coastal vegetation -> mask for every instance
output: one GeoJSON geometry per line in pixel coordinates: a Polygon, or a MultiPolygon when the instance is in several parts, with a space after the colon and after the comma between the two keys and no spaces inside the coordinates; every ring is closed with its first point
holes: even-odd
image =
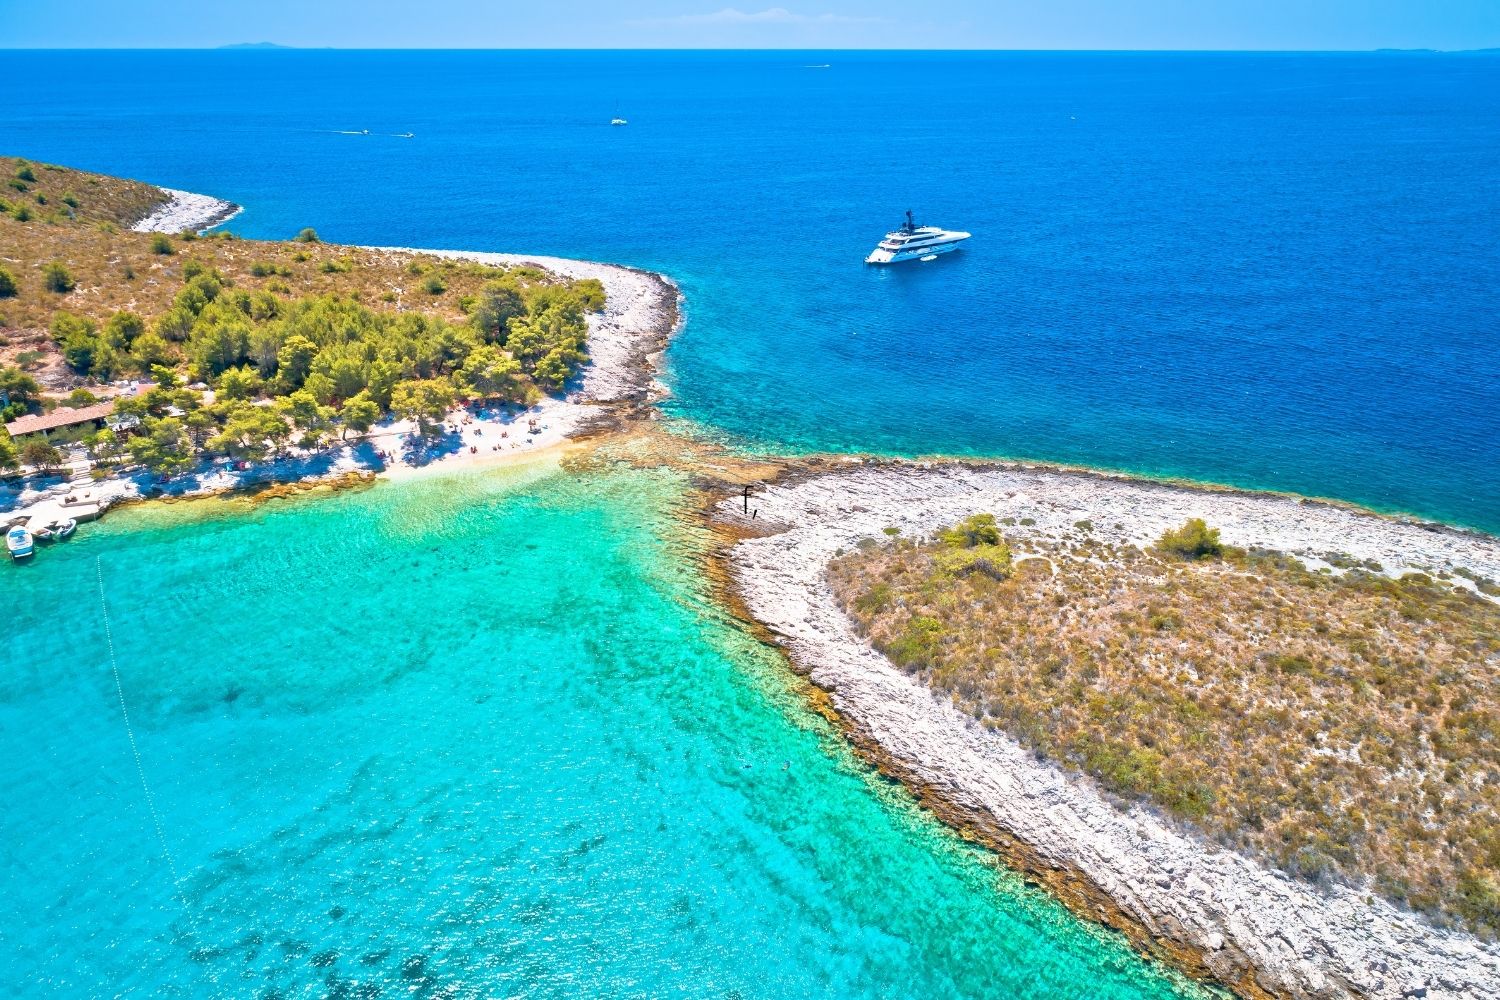
{"type": "Polygon", "coordinates": [[[116,413],[139,420],[138,432],[118,449],[155,471],[172,475],[205,454],[257,460],[293,444],[309,448],[350,431],[363,434],[386,413],[412,420],[423,434],[432,431],[461,399],[526,404],[562,388],[587,359],[587,315],[604,307],[604,287],[596,280],[567,280],[532,267],[499,268],[435,257],[326,245],[308,228],[286,243],[241,241],[226,234],[205,237],[134,233],[121,228],[155,205],[131,182],[33,164],[32,175],[78,191],[68,213],[23,222],[10,213],[0,216],[0,251],[13,292],[0,309],[0,362],[42,383],[43,392],[16,397],[23,413],[60,405],[75,388],[129,378],[155,384],[148,392],[118,402],[116,413]]]}
{"type": "Polygon", "coordinates": [[[55,165],[37,163],[14,157],[0,157],[0,175],[9,178],[8,186],[0,189],[0,212],[15,221],[47,224],[80,223],[128,227],[168,201],[169,196],[159,188],[141,182],[107,176],[55,165]]]}
{"type": "Polygon", "coordinates": [[[1341,879],[1491,938],[1500,932],[1500,687],[1500,607],[1483,596],[1418,573],[1393,580],[1368,564],[1318,573],[1283,553],[1234,550],[1202,521],[1189,522],[1145,548],[1105,543],[1082,526],[1060,540],[1002,538],[992,518],[980,516],[929,538],[868,545],[835,561],[829,576],[843,606],[877,648],[975,718],[1128,800],[1148,803],[1220,841],[1313,882],[1341,879]]]}

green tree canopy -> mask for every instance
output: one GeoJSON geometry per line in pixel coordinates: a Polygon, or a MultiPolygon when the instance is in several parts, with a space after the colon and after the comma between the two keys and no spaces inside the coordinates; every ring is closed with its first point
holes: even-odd
{"type": "Polygon", "coordinates": [[[193,464],[193,446],[182,420],[174,417],[167,417],[148,421],[144,428],[146,432],[131,438],[129,448],[132,458],[153,472],[170,476],[186,471],[193,464]]]}
{"type": "Polygon", "coordinates": [[[112,315],[104,327],[103,337],[115,350],[128,350],[134,341],[147,331],[145,322],[140,316],[128,311],[119,311],[112,315]]]}
{"type": "Polygon", "coordinates": [[[442,379],[423,379],[398,383],[392,395],[392,409],[399,417],[415,421],[419,435],[430,434],[456,403],[456,394],[451,383],[442,379]]]}
{"type": "Polygon", "coordinates": [[[98,430],[86,436],[84,440],[84,444],[92,456],[97,460],[109,460],[120,453],[120,444],[118,436],[114,430],[107,427],[98,430]]]}
{"type": "Polygon", "coordinates": [[[224,370],[215,384],[215,398],[222,401],[249,400],[255,398],[260,392],[263,386],[263,381],[256,370],[248,366],[240,366],[224,370]]]}
{"type": "Polygon", "coordinates": [[[993,514],[982,513],[971,516],[953,527],[939,532],[939,539],[946,545],[952,548],[971,548],[983,545],[998,545],[1003,541],[993,514]]]}
{"type": "Polygon", "coordinates": [[[475,396],[488,399],[499,398],[507,400],[517,398],[520,393],[521,366],[519,362],[491,344],[476,346],[455,374],[455,381],[468,392],[475,396]]]}
{"type": "Polygon", "coordinates": [[[318,345],[301,334],[295,334],[286,340],[277,355],[277,376],[289,390],[301,387],[311,370],[312,363],[318,352],[318,345]]]}
{"type": "Polygon", "coordinates": [[[0,469],[15,469],[20,463],[18,450],[10,436],[4,430],[0,428],[0,469]]]}
{"type": "Polygon", "coordinates": [[[345,401],[339,415],[344,425],[359,434],[365,434],[378,422],[381,416],[380,406],[365,392],[361,391],[345,401]]]}
{"type": "Polygon", "coordinates": [[[471,322],[483,338],[492,343],[505,344],[509,321],[526,314],[526,306],[520,291],[513,282],[496,280],[486,283],[481,289],[471,317],[471,322]]]}
{"type": "Polygon", "coordinates": [[[240,402],[228,405],[220,433],[208,439],[205,446],[208,450],[247,460],[258,461],[266,457],[272,448],[279,448],[291,435],[285,419],[271,408],[240,402]]]}
{"type": "Polygon", "coordinates": [[[103,378],[111,378],[120,366],[120,355],[99,335],[96,326],[89,320],[63,311],[54,315],[51,327],[52,336],[61,349],[65,360],[78,373],[103,378]]]}
{"type": "Polygon", "coordinates": [[[19,455],[22,462],[39,470],[47,470],[55,468],[61,465],[64,459],[62,452],[47,441],[40,439],[27,440],[20,446],[19,455]]]}
{"type": "Polygon", "coordinates": [[[951,528],[938,532],[938,538],[945,548],[933,556],[934,567],[941,574],[951,577],[966,577],[978,572],[997,580],[1007,579],[1012,569],[1012,557],[992,514],[982,513],[971,516],[951,528]]]}
{"type": "Polygon", "coordinates": [[[276,401],[280,413],[295,426],[304,430],[319,433],[327,429],[334,415],[333,409],[320,404],[311,392],[306,389],[300,389],[276,401]]]}
{"type": "Polygon", "coordinates": [[[40,398],[41,388],[36,379],[19,368],[11,366],[0,366],[0,404],[6,401],[13,402],[32,403],[40,398]]]}
{"type": "Polygon", "coordinates": [[[131,364],[135,369],[143,374],[149,373],[155,366],[171,366],[178,361],[178,353],[171,343],[155,332],[146,332],[135,338],[129,349],[131,364]]]}
{"type": "Polygon", "coordinates": [[[195,324],[192,334],[186,345],[186,354],[198,377],[207,381],[213,379],[226,370],[241,363],[247,355],[249,331],[248,324],[242,321],[230,321],[218,323],[195,324]]]}

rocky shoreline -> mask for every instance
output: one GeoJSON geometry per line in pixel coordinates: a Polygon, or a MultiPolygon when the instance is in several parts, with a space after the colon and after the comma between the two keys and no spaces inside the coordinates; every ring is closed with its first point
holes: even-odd
{"type": "Polygon", "coordinates": [[[242,211],[242,207],[231,202],[205,195],[168,188],[159,188],[169,196],[168,200],[130,227],[133,231],[179,233],[188,230],[200,232],[226,222],[242,211]]]}
{"type": "Polygon", "coordinates": [[[799,669],[824,691],[855,742],[884,769],[904,781],[953,826],[995,848],[1086,916],[1119,928],[1144,950],[1250,997],[1337,998],[1449,997],[1470,1000],[1500,995],[1500,947],[1445,929],[1350,886],[1319,890],[1195,837],[1142,806],[1121,807],[1086,779],[1043,761],[1003,734],[988,731],[897,669],[857,634],[826,583],[826,566],[835,554],[894,526],[910,537],[981,511],[1035,522],[1007,533],[1059,539],[1081,519],[1093,522],[1093,536],[1115,543],[1146,543],[1186,518],[1200,515],[1222,530],[1225,543],[1294,552],[1316,567],[1334,552],[1380,563],[1386,572],[1460,570],[1500,579],[1500,540],[1297,498],[1170,486],[1089,473],[966,464],[853,464],[846,470],[792,478],[757,493],[748,519],[738,498],[719,503],[714,516],[726,532],[742,537],[728,552],[730,584],[750,615],[777,639],[799,669]]]}

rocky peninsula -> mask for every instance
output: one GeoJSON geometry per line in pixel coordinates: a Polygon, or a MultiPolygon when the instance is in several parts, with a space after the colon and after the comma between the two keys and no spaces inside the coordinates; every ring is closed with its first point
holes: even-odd
{"type": "Polygon", "coordinates": [[[745,535],[727,555],[733,585],[751,615],[772,633],[801,671],[826,692],[854,739],[881,767],[904,781],[949,822],[995,848],[1078,910],[1124,931],[1142,947],[1252,997],[1488,997],[1500,992],[1500,948],[1460,932],[1441,929],[1356,887],[1336,885],[1322,891],[1194,836],[1144,806],[1120,806],[1083,777],[1043,761],[1005,734],[986,729],[895,667],[857,633],[831,593],[825,570],[832,557],[893,530],[918,537],[977,512],[1016,519],[1015,538],[1060,539],[1085,519],[1108,541],[1143,545],[1189,517],[1205,517],[1221,528],[1226,543],[1299,554],[1314,566],[1333,546],[1394,573],[1413,571],[1500,576],[1500,542],[1485,536],[1288,497],[1169,486],[1093,474],[1028,468],[896,463],[787,479],[757,494],[748,519],[738,498],[721,502],[714,515],[729,532],[745,535]]]}

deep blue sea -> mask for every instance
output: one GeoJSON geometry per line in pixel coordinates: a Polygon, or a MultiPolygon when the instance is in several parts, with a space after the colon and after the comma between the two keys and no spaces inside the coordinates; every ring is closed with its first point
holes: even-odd
{"type": "Polygon", "coordinates": [[[749,447],[997,455],[1063,462],[1331,496],[1500,531],[1500,56],[1384,54],[580,53],[311,52],[1,53],[0,145],[5,151],[223,196],[247,206],[231,228],[250,237],[285,237],[310,224],[331,241],[570,254],[663,269],[686,291],[688,324],[669,354],[674,413],[749,447]],[[878,271],[860,261],[908,207],[922,220],[975,233],[964,252],[928,264],[878,271]]]}

